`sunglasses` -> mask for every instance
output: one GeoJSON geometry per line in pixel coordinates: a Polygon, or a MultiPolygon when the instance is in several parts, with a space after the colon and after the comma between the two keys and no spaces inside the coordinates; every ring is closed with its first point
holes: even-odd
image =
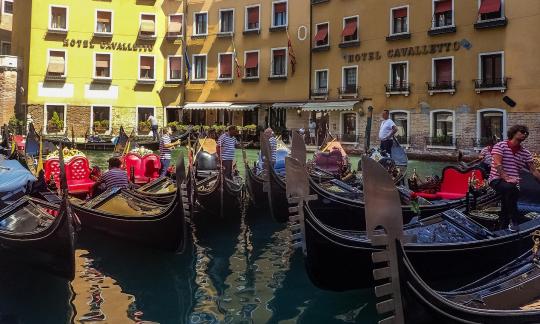
{"type": "Polygon", "coordinates": [[[529,132],[528,131],[524,131],[520,130],[519,132],[526,136],[527,138],[529,136],[529,132]]]}

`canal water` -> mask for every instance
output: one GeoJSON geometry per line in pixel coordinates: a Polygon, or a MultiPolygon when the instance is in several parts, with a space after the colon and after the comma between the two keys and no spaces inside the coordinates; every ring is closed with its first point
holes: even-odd
{"type": "MultiPolygon", "coordinates": [[[[243,214],[241,224],[201,228],[191,227],[191,242],[184,254],[176,255],[146,249],[93,232],[82,232],[77,243],[75,280],[67,282],[33,269],[0,262],[0,323],[258,323],[375,323],[377,319],[374,296],[371,289],[339,293],[320,290],[311,284],[305,272],[301,252],[292,250],[287,238],[288,231],[284,225],[276,224],[266,210],[247,210],[243,214]]],[[[420,175],[439,174],[445,164],[411,161],[411,168],[418,168],[420,175]]],[[[109,153],[88,153],[91,162],[105,168],[109,153]]],[[[248,158],[255,161],[258,152],[249,149],[248,158]]],[[[237,159],[241,162],[241,153],[237,151],[237,159]]],[[[353,157],[352,163],[355,167],[358,159],[353,157]]]]}

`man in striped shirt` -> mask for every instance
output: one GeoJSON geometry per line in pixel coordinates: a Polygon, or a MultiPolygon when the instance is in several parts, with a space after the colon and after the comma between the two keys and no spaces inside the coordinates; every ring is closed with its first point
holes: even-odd
{"type": "Polygon", "coordinates": [[[236,137],[238,133],[236,126],[229,126],[228,131],[223,133],[219,138],[217,142],[217,152],[220,157],[224,170],[224,176],[227,178],[232,179],[233,164],[235,156],[235,148],[238,143],[236,137]]]}
{"type": "Polygon", "coordinates": [[[162,129],[162,135],[160,139],[159,152],[160,150],[160,164],[161,162],[160,176],[166,176],[168,168],[170,164],[171,158],[171,151],[175,146],[180,145],[181,141],[187,138],[191,132],[191,127],[174,142],[171,142],[171,138],[172,130],[169,126],[162,129]]]}
{"type": "Polygon", "coordinates": [[[502,195],[501,206],[501,224],[504,228],[510,222],[508,228],[512,231],[516,231],[519,229],[517,224],[518,209],[517,205],[519,197],[519,171],[523,168],[528,168],[535,177],[540,180],[540,173],[535,169],[531,153],[520,144],[529,136],[529,131],[527,127],[522,125],[514,125],[508,131],[508,140],[497,143],[491,150],[492,162],[489,180],[490,186],[502,195]]]}
{"type": "Polygon", "coordinates": [[[277,139],[272,129],[269,126],[264,132],[264,133],[269,139],[269,145],[272,163],[273,165],[276,161],[276,158],[277,154],[276,149],[277,151],[277,139]]]}
{"type": "Polygon", "coordinates": [[[113,188],[119,188],[123,189],[128,188],[129,185],[127,172],[121,169],[122,162],[118,157],[113,157],[108,160],[109,170],[103,174],[96,184],[101,191],[113,188]]]}

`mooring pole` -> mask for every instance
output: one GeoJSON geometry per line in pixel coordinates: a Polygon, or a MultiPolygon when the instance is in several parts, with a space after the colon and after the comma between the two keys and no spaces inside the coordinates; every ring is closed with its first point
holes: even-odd
{"type": "Polygon", "coordinates": [[[370,138],[372,122],[373,114],[373,108],[374,107],[370,106],[368,108],[368,113],[366,129],[365,134],[365,143],[364,152],[366,155],[370,148],[370,138]]]}

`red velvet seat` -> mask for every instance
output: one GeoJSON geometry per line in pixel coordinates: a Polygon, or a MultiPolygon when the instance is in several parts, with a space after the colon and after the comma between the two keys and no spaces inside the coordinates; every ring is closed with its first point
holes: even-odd
{"type": "Polygon", "coordinates": [[[15,135],[14,134],[13,139],[16,145],[16,149],[19,151],[24,151],[26,142],[25,136],[21,135],[15,135]]]}
{"type": "Polygon", "coordinates": [[[420,197],[430,200],[438,199],[453,200],[465,198],[468,188],[469,180],[473,175],[478,182],[477,187],[483,186],[483,178],[482,171],[476,168],[467,170],[465,172],[453,167],[446,167],[443,171],[443,175],[442,175],[440,191],[433,194],[429,193],[417,192],[416,194],[420,197]]]}
{"type": "MultiPolygon", "coordinates": [[[[95,183],[94,181],[90,179],[91,169],[90,170],[88,159],[82,156],[78,156],[73,158],[65,164],[68,189],[69,194],[81,194],[90,193],[95,183]]],[[[59,186],[60,181],[59,177],[60,173],[60,163],[57,157],[46,161],[44,166],[45,170],[45,178],[48,182],[52,176],[57,186],[59,186]]]]}
{"type": "Polygon", "coordinates": [[[344,162],[343,157],[339,149],[333,149],[330,153],[322,152],[318,152],[315,157],[315,165],[319,168],[330,173],[335,174],[341,174],[342,167],[344,162]]]}
{"type": "Polygon", "coordinates": [[[127,153],[124,158],[124,162],[125,168],[128,173],[128,176],[131,180],[131,171],[133,167],[134,173],[134,177],[133,181],[137,184],[144,184],[150,182],[155,179],[159,177],[159,172],[161,165],[159,157],[155,154],[148,154],[143,157],[136,153],[127,153]]]}

